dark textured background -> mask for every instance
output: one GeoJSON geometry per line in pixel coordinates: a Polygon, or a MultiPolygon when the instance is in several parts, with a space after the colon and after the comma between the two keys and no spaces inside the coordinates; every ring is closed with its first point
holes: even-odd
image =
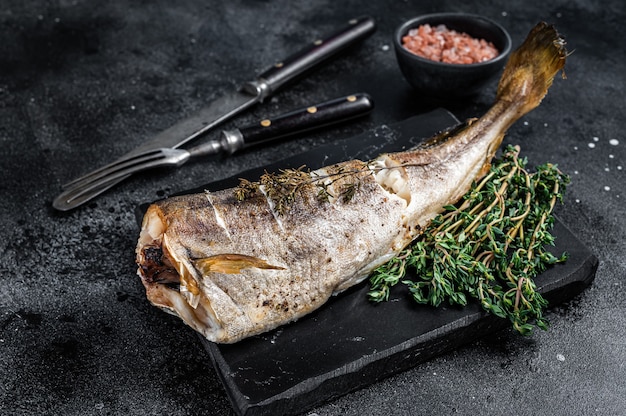
{"type": "MultiPolygon", "coordinates": [[[[555,23],[573,52],[567,64],[565,81],[558,79],[542,105],[510,130],[506,142],[519,143],[532,165],[552,161],[573,177],[564,202],[556,211],[564,223],[598,256],[600,263],[595,283],[576,300],[549,311],[550,330],[524,338],[506,330],[313,410],[319,415],[420,414],[616,415],[626,413],[626,322],[625,277],[626,227],[624,220],[626,141],[623,131],[626,12],[623,1],[559,1],[505,2],[422,1],[370,2],[346,1],[129,1],[91,2],[78,0],[30,1],[3,0],[0,9],[0,271],[0,415],[198,414],[232,414],[228,398],[196,334],[176,319],[150,306],[134,270],[134,247],[138,232],[133,213],[135,205],[257,166],[427,110],[435,106],[412,93],[398,71],[391,45],[392,30],[406,18],[432,11],[463,11],[483,14],[505,25],[517,46],[539,19],[555,23]],[[226,127],[348,93],[366,91],[373,96],[378,106],[370,118],[232,157],[189,164],[178,170],[139,175],[84,207],[66,214],[54,212],[50,204],[62,183],[124,153],[157,132],[309,42],[364,13],[376,18],[379,30],[361,46],[234,121],[226,127]]],[[[460,119],[482,114],[493,98],[495,84],[473,100],[446,105],[460,119]]]]}

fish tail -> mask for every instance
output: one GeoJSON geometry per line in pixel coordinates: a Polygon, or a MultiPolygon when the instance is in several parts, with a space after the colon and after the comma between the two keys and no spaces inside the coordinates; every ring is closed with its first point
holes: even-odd
{"type": "Polygon", "coordinates": [[[525,114],[539,105],[552,83],[554,78],[558,72],[562,70],[562,77],[566,78],[563,70],[568,53],[565,47],[565,42],[553,26],[541,21],[531,30],[522,45],[512,53],[504,70],[498,86],[496,101],[502,101],[520,104],[519,115],[525,114]]]}

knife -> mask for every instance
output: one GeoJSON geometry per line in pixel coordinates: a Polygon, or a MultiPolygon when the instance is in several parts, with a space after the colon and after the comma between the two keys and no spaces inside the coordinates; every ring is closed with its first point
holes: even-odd
{"type": "MultiPolygon", "coordinates": [[[[300,51],[277,63],[257,76],[255,80],[246,83],[233,93],[220,97],[194,115],[161,132],[147,142],[125,154],[114,163],[132,157],[150,150],[167,147],[176,148],[194,139],[227,120],[256,104],[262,102],[287,83],[336,55],[350,46],[372,34],[376,28],[374,20],[366,16],[350,20],[347,26],[321,40],[317,40],[300,51]]],[[[98,192],[99,195],[130,176],[130,174],[111,181],[98,192]]],[[[63,185],[63,190],[72,185],[73,181],[63,185]]]]}
{"type": "Polygon", "coordinates": [[[150,150],[109,165],[77,180],[53,201],[53,207],[61,211],[67,211],[83,204],[101,193],[101,188],[105,187],[111,182],[133,173],[161,166],[181,166],[192,157],[196,157],[224,153],[230,154],[248,147],[283,138],[296,134],[342,122],[370,113],[374,106],[372,98],[367,93],[356,93],[299,109],[274,117],[266,118],[248,126],[236,129],[222,131],[219,138],[198,145],[187,150],[178,148],[162,148],[150,150]]]}

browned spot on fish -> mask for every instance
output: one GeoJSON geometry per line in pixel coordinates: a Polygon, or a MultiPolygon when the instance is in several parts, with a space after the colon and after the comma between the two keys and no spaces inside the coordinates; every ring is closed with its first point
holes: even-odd
{"type": "Polygon", "coordinates": [[[159,266],[163,265],[162,264],[162,260],[163,250],[159,247],[148,247],[144,249],[144,257],[146,262],[154,263],[155,264],[159,266]]]}
{"type": "Polygon", "coordinates": [[[285,269],[282,267],[268,264],[265,260],[250,256],[238,254],[220,254],[206,258],[200,259],[195,262],[196,267],[204,274],[212,272],[231,274],[235,274],[239,273],[243,270],[249,268],[283,270],[285,269]]]}
{"type": "Polygon", "coordinates": [[[482,177],[486,175],[489,171],[491,167],[491,163],[488,162],[484,164],[478,174],[477,177],[482,177]]]}
{"type": "Polygon", "coordinates": [[[173,265],[163,251],[162,247],[153,246],[149,246],[143,249],[144,262],[141,265],[143,273],[147,282],[170,283],[178,283],[179,277],[173,265]]]}

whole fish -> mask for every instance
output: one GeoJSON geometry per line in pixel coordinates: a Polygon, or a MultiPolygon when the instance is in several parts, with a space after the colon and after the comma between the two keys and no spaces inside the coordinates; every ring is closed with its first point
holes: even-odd
{"type": "Polygon", "coordinates": [[[532,29],[524,43],[511,55],[499,83],[495,103],[485,115],[437,135],[415,148],[404,152],[384,154],[371,161],[352,160],[309,172],[299,168],[263,175],[258,182],[243,181],[238,188],[169,198],[152,204],[145,214],[136,251],[139,274],[152,303],[178,316],[209,340],[220,343],[230,343],[264,332],[302,317],[323,305],[330,297],[364,280],[372,270],[391,259],[414,239],[445,206],[456,202],[469,190],[472,183],[486,173],[507,129],[520,117],[539,105],[557,73],[563,69],[566,57],[565,42],[553,27],[542,22],[532,29]]]}

